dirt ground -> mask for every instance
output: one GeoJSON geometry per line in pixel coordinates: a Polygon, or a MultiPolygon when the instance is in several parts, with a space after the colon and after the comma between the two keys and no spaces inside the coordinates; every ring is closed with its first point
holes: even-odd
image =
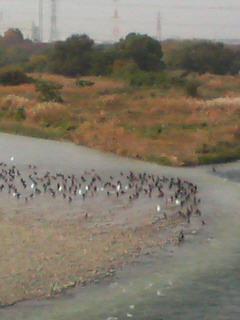
{"type": "Polygon", "coordinates": [[[0,237],[1,241],[0,252],[1,261],[0,268],[0,299],[2,306],[11,304],[19,300],[40,297],[49,297],[77,284],[84,285],[92,281],[97,281],[102,278],[113,275],[118,268],[123,266],[141,253],[143,249],[159,246],[164,246],[168,243],[173,242],[177,243],[176,229],[183,223],[182,218],[176,216],[166,219],[161,219],[157,221],[147,221],[138,227],[131,228],[124,226],[105,225],[100,227],[95,222],[89,229],[84,218],[76,220],[46,221],[40,221],[36,218],[24,215],[9,218],[1,218],[1,227],[0,237]]]}
{"type": "MultiPolygon", "coordinates": [[[[61,293],[65,289],[79,285],[85,285],[90,282],[97,281],[115,274],[118,268],[123,267],[138,257],[165,246],[178,244],[180,233],[183,229],[185,235],[193,233],[200,229],[202,225],[201,217],[195,213],[198,206],[195,195],[191,193],[185,204],[180,204],[172,200],[179,187],[178,180],[169,180],[165,177],[158,181],[155,175],[145,175],[144,181],[142,175],[125,172],[108,177],[101,171],[101,178],[96,171],[87,171],[73,175],[49,173],[46,177],[46,168],[24,165],[12,166],[2,163],[0,192],[1,197],[0,218],[0,305],[5,306],[24,299],[48,297],[61,293]],[[189,207],[192,211],[191,224],[183,213],[189,207]],[[49,181],[51,187],[45,193],[42,188],[45,180],[49,181]],[[142,193],[135,199],[138,188],[138,181],[142,181],[142,193]],[[115,183],[122,190],[123,194],[111,191],[115,183]],[[75,195],[68,187],[73,184],[79,186],[75,195]],[[163,197],[159,198],[159,190],[156,186],[161,182],[163,197]],[[146,186],[151,186],[154,181],[155,185],[150,194],[146,186]],[[85,190],[85,198],[78,192],[85,190]],[[105,181],[110,179],[111,183],[107,187],[105,181]],[[61,186],[66,187],[67,192],[62,191],[61,186]],[[79,187],[80,176],[82,183],[79,187]]],[[[182,182],[182,187],[187,194],[192,187],[186,182],[182,182]]]]}

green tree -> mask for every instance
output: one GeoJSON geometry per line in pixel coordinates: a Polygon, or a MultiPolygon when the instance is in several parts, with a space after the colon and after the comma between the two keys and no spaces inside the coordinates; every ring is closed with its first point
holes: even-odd
{"type": "Polygon", "coordinates": [[[91,67],[91,55],[93,51],[94,41],[86,35],[73,35],[65,41],[60,41],[56,42],[51,51],[49,57],[49,67],[50,71],[68,76],[86,75],[90,71],[91,67]]]}
{"type": "Polygon", "coordinates": [[[29,60],[30,54],[27,49],[23,48],[19,46],[15,45],[16,46],[10,46],[5,49],[5,64],[9,64],[7,65],[14,64],[25,65],[29,60]]]}
{"type": "Polygon", "coordinates": [[[91,68],[90,72],[91,74],[99,76],[100,75],[107,75],[111,74],[112,70],[112,64],[114,60],[112,59],[110,54],[108,51],[104,51],[104,50],[98,47],[96,47],[92,53],[91,56],[90,61],[91,59],[91,68]]]}
{"type": "Polygon", "coordinates": [[[236,58],[236,54],[230,49],[225,47],[223,43],[216,43],[209,41],[202,41],[198,42],[194,41],[195,42],[187,42],[172,51],[171,56],[169,58],[170,68],[180,68],[185,69],[189,72],[197,72],[201,74],[208,72],[210,73],[222,75],[229,73],[233,71],[236,58]]]}
{"type": "Polygon", "coordinates": [[[165,66],[163,60],[162,62],[163,54],[162,48],[160,42],[151,37],[147,35],[143,35],[134,33],[129,33],[125,39],[121,39],[115,46],[120,56],[120,58],[133,60],[141,70],[146,71],[159,71],[163,70],[165,66]]]}
{"type": "Polygon", "coordinates": [[[33,71],[40,72],[46,71],[47,67],[48,60],[48,56],[43,54],[38,54],[31,56],[28,63],[27,68],[29,71],[33,71]]]}

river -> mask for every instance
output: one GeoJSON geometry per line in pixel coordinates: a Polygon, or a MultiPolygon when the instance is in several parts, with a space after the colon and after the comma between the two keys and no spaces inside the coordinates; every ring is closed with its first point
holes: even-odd
{"type": "Polygon", "coordinates": [[[199,186],[199,193],[202,200],[202,210],[206,224],[205,228],[193,237],[188,239],[184,245],[177,247],[172,250],[162,250],[159,255],[159,259],[153,263],[149,258],[145,262],[119,271],[116,276],[102,283],[90,285],[84,288],[76,288],[69,290],[67,294],[57,299],[37,301],[25,301],[8,308],[0,309],[0,320],[9,320],[118,320],[135,319],[139,320],[198,319],[205,320],[240,319],[240,264],[240,185],[238,181],[233,181],[240,170],[240,162],[216,166],[216,174],[213,174],[211,167],[203,166],[192,168],[171,168],[120,157],[77,146],[70,143],[50,141],[4,134],[0,134],[1,161],[9,162],[12,156],[17,167],[23,167],[30,163],[49,170],[61,170],[72,172],[94,168],[101,171],[111,173],[122,170],[146,171],[155,174],[162,174],[189,179],[199,186]]]}

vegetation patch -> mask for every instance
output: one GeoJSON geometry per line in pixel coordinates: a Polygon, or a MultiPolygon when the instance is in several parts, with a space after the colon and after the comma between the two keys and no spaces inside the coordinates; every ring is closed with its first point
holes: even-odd
{"type": "Polygon", "coordinates": [[[146,127],[139,130],[138,131],[142,137],[148,138],[157,139],[159,138],[163,130],[162,126],[154,126],[150,127],[146,127]]]}
{"type": "Polygon", "coordinates": [[[154,162],[158,164],[165,165],[172,165],[172,161],[166,156],[157,156],[153,154],[149,154],[151,155],[146,155],[145,158],[147,161],[154,162]]]}
{"type": "Polygon", "coordinates": [[[200,164],[220,163],[223,162],[232,161],[240,158],[240,146],[239,142],[220,141],[220,142],[213,146],[212,147],[205,144],[205,145],[201,147],[203,148],[197,149],[198,156],[198,160],[200,164]]]}
{"type": "Polygon", "coordinates": [[[21,84],[30,83],[34,82],[33,78],[29,77],[25,72],[19,69],[12,67],[6,67],[0,70],[0,85],[7,86],[17,86],[21,84]]]}
{"type": "Polygon", "coordinates": [[[59,103],[63,102],[63,100],[59,92],[63,87],[63,85],[56,83],[52,81],[47,81],[41,80],[36,83],[36,90],[38,94],[38,100],[44,102],[55,102],[59,103]]]}
{"type": "Polygon", "coordinates": [[[89,86],[93,86],[95,83],[92,81],[80,79],[77,79],[75,83],[76,85],[82,87],[89,86]]]}
{"type": "MultiPolygon", "coordinates": [[[[190,97],[184,93],[174,92],[163,95],[156,90],[145,88],[140,88],[128,90],[125,82],[111,78],[99,77],[89,77],[90,81],[94,82],[95,86],[78,88],[75,84],[75,79],[45,74],[40,81],[43,85],[44,90],[49,87],[64,96],[64,102],[59,103],[53,101],[39,102],[39,91],[36,92],[34,83],[14,87],[14,91],[8,87],[0,87],[0,113],[2,125],[2,130],[12,132],[59,139],[70,139],[76,143],[103,150],[168,165],[180,165],[215,162],[238,158],[239,154],[237,144],[239,139],[240,107],[240,100],[238,96],[223,96],[216,99],[204,100],[198,97],[190,97]],[[228,145],[220,144],[220,140],[229,141],[228,145]],[[2,124],[9,121],[13,124],[8,126],[2,124]],[[108,94],[102,94],[100,90],[107,90],[108,94]]],[[[211,77],[211,84],[225,86],[221,76],[211,77]]],[[[209,78],[200,76],[200,80],[206,87],[209,83],[209,78]]],[[[233,83],[232,76],[227,81],[233,83]]],[[[39,79],[39,75],[35,73],[34,77],[39,79]]],[[[235,77],[236,85],[239,77],[235,77]]]]}

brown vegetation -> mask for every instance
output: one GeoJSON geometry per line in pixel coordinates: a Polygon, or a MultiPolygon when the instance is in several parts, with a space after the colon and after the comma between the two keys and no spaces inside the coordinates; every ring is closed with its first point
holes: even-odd
{"type": "MultiPolygon", "coordinates": [[[[196,77],[201,84],[198,90],[199,95],[196,99],[186,95],[183,88],[172,87],[167,93],[165,89],[154,88],[150,89],[134,89],[128,86],[121,81],[102,77],[86,77],[96,84],[90,87],[79,87],[75,85],[75,80],[59,76],[45,74],[44,78],[64,85],[62,92],[64,104],[50,103],[38,103],[33,85],[28,84],[15,87],[0,87],[1,109],[6,100],[10,100],[11,107],[18,107],[25,100],[24,107],[26,111],[26,119],[21,120],[22,127],[34,127],[49,132],[53,132],[58,136],[72,140],[76,143],[86,145],[101,150],[113,152],[121,155],[140,158],[165,164],[178,165],[206,163],[236,158],[240,156],[239,132],[240,118],[240,79],[236,76],[216,76],[208,74],[196,77]]],[[[6,122],[6,116],[1,112],[1,123],[6,122]]],[[[35,74],[31,76],[40,77],[35,74]]]]}

